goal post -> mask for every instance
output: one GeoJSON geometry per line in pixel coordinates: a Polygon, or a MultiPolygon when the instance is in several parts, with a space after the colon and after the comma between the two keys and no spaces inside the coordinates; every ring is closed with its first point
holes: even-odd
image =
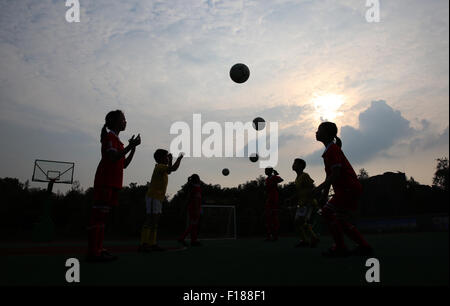
{"type": "Polygon", "coordinates": [[[232,239],[237,239],[236,210],[235,205],[211,205],[207,204],[202,206],[200,221],[199,226],[199,238],[202,240],[209,240],[232,239]]]}

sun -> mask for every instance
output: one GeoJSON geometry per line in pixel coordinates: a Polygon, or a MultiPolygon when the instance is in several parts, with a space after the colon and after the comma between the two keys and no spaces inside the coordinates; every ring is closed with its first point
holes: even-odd
{"type": "Polygon", "coordinates": [[[339,108],[343,105],[345,99],[343,95],[340,95],[328,93],[329,94],[315,94],[312,100],[312,102],[315,108],[316,114],[320,117],[321,121],[334,121],[337,117],[342,115],[342,113],[338,112],[339,108]]]}

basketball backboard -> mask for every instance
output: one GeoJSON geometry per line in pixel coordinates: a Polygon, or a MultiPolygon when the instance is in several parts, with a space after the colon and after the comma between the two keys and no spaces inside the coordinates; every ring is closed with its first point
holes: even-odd
{"type": "Polygon", "coordinates": [[[66,162],[46,160],[35,160],[32,181],[39,182],[50,182],[66,184],[72,184],[73,182],[74,162],[66,162]]]}

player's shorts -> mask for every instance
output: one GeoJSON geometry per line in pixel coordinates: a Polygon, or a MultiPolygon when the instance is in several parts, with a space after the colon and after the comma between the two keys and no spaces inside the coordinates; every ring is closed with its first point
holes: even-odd
{"type": "Polygon", "coordinates": [[[295,218],[296,219],[301,217],[305,218],[309,218],[311,214],[312,210],[311,207],[307,206],[301,206],[296,209],[295,218]]]}
{"type": "Polygon", "coordinates": [[[146,202],[146,213],[149,214],[161,214],[162,212],[162,205],[161,201],[158,200],[153,198],[147,197],[145,198],[146,202]]]}
{"type": "Polygon", "coordinates": [[[100,187],[96,186],[94,188],[94,205],[99,206],[116,206],[118,205],[119,193],[119,188],[110,187],[106,186],[105,187],[101,186],[100,187]]]}

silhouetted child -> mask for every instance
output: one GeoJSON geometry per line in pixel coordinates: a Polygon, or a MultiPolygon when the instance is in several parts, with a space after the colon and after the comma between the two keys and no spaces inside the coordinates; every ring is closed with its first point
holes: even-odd
{"type": "Polygon", "coordinates": [[[159,219],[162,212],[162,204],[165,198],[168,182],[168,174],[177,170],[183,157],[182,153],[177,159],[176,161],[172,166],[172,155],[167,152],[169,151],[162,149],[157,149],[154,154],[154,158],[156,162],[146,196],[146,216],[141,233],[141,244],[138,250],[143,252],[152,251],[160,251],[165,250],[157,245],[157,231],[159,219]]]}
{"type": "Polygon", "coordinates": [[[278,217],[279,205],[279,196],[278,189],[277,185],[284,181],[273,168],[266,168],[265,173],[267,177],[265,181],[266,191],[267,197],[265,207],[266,224],[267,232],[267,236],[266,241],[274,241],[278,240],[279,221],[278,217]]]}
{"type": "Polygon", "coordinates": [[[313,197],[314,181],[304,170],[306,166],[306,162],[302,159],[296,158],[292,166],[292,170],[296,172],[297,176],[295,182],[297,202],[297,207],[295,217],[295,224],[300,237],[300,241],[295,247],[304,247],[308,246],[313,247],[317,246],[319,240],[316,234],[315,234],[309,221],[311,215],[314,209],[317,208],[318,204],[315,198],[313,197]]]}
{"type": "Polygon", "coordinates": [[[94,203],[91,211],[91,215],[88,228],[88,250],[87,261],[96,262],[108,261],[117,259],[117,257],[112,255],[103,248],[105,220],[111,208],[118,205],[118,197],[119,191],[122,187],[123,177],[123,169],[128,167],[134,155],[136,146],[141,143],[140,134],[136,137],[133,135],[129,141],[129,145],[125,148],[119,137],[119,133],[125,130],[126,126],[126,120],[122,111],[116,110],[108,113],[105,119],[105,123],[101,131],[101,160],[96,171],[94,183],[94,203]],[[125,157],[127,153],[131,153],[126,158],[125,157]]]}
{"type": "Polygon", "coordinates": [[[355,172],[347,159],[341,149],[342,143],[337,134],[337,126],[331,122],[324,122],[320,124],[316,133],[316,139],[324,144],[326,148],[322,156],[324,160],[326,175],[326,180],[315,189],[314,193],[321,193],[320,205],[324,205],[322,208],[322,215],[329,228],[335,243],[328,251],[322,255],[329,257],[343,257],[350,254],[344,242],[343,233],[359,245],[351,254],[369,256],[373,253],[373,250],[354,225],[343,219],[336,217],[338,213],[344,215],[350,211],[356,211],[358,200],[362,192],[362,186],[358,180],[355,172]],[[334,194],[332,198],[327,202],[330,186],[333,186],[334,194]]]}
{"type": "Polygon", "coordinates": [[[201,185],[200,177],[196,174],[194,174],[189,177],[188,182],[188,203],[187,208],[189,223],[187,228],[183,234],[179,237],[178,241],[185,246],[188,246],[184,239],[190,234],[191,236],[191,246],[201,246],[201,244],[198,240],[198,229],[200,217],[201,209],[202,198],[201,189],[201,185]]]}

